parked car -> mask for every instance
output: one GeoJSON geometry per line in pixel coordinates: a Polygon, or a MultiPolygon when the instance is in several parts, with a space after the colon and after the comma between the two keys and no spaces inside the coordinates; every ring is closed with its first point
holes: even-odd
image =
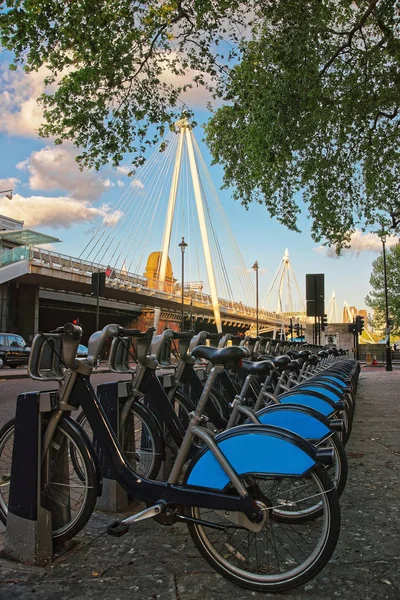
{"type": "Polygon", "coordinates": [[[88,349],[85,345],[81,344],[79,344],[77,352],[77,357],[87,357],[88,355],[88,349]]]}
{"type": "MultiPolygon", "coordinates": [[[[88,356],[88,349],[85,345],[81,344],[79,344],[77,351],[77,357],[80,358],[84,358],[88,356]]],[[[101,361],[101,357],[99,356],[98,355],[96,363],[94,364],[94,368],[97,368],[99,365],[101,361]]]]}
{"type": "Polygon", "coordinates": [[[20,335],[7,333],[0,333],[0,368],[6,365],[13,369],[21,365],[25,365],[28,363],[30,352],[30,348],[25,341],[20,335]]]}

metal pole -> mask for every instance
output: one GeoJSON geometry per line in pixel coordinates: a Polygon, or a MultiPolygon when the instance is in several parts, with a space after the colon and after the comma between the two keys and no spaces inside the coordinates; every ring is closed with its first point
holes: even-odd
{"type": "Polygon", "coordinates": [[[258,338],[259,334],[259,297],[258,278],[258,274],[259,268],[258,261],[256,261],[252,267],[255,271],[256,275],[256,335],[258,338]]]}
{"type": "Polygon", "coordinates": [[[99,331],[99,274],[98,272],[97,282],[97,286],[96,297],[97,295],[96,304],[96,325],[95,330],[98,331],[99,331]]]}
{"type": "Polygon", "coordinates": [[[385,296],[386,330],[386,371],[392,371],[392,360],[390,342],[390,335],[389,316],[388,295],[387,276],[386,255],[385,246],[386,238],[382,236],[383,253],[384,275],[384,286],[385,296]]]}
{"type": "Polygon", "coordinates": [[[185,250],[188,245],[185,242],[184,236],[183,238],[182,236],[182,240],[179,246],[181,250],[182,260],[182,277],[181,298],[181,331],[184,331],[184,258],[185,250]]]}

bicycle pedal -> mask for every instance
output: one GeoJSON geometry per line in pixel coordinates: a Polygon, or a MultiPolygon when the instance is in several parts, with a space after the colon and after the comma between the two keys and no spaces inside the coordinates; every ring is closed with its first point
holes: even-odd
{"type": "Polygon", "coordinates": [[[129,525],[120,521],[113,521],[107,528],[107,534],[108,534],[115,537],[120,537],[127,533],[129,530],[129,525]]]}

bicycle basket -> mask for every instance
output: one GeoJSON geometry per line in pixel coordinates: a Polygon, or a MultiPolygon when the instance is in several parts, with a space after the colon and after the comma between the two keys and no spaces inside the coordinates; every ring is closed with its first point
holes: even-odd
{"type": "Polygon", "coordinates": [[[60,334],[48,334],[38,333],[35,337],[32,344],[30,356],[28,364],[28,373],[31,378],[41,380],[54,380],[59,381],[65,378],[65,369],[62,363],[62,340],[60,334]]]}
{"type": "Polygon", "coordinates": [[[114,338],[111,344],[110,352],[109,357],[109,367],[111,371],[121,373],[132,373],[134,369],[133,370],[133,365],[130,365],[130,359],[132,359],[130,352],[130,347],[131,339],[127,337],[123,337],[121,338],[114,338]]]}

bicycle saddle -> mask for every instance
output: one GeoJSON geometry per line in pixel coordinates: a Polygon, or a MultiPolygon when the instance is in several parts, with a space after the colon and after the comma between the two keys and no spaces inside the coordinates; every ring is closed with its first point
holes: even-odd
{"type": "Polygon", "coordinates": [[[274,364],[271,360],[267,360],[256,362],[244,360],[242,364],[242,369],[248,374],[261,375],[259,376],[265,375],[269,372],[274,369],[274,364]]]}
{"type": "Polygon", "coordinates": [[[286,369],[292,372],[298,372],[300,369],[300,363],[296,360],[292,360],[287,364],[286,369]]]}
{"type": "Polygon", "coordinates": [[[277,356],[263,355],[258,358],[263,361],[267,360],[273,363],[275,368],[279,369],[280,370],[285,370],[285,369],[290,362],[291,360],[290,356],[286,355],[277,356]]]}
{"type": "Polygon", "coordinates": [[[214,364],[221,364],[225,366],[234,365],[236,366],[238,362],[250,356],[250,353],[247,348],[236,346],[227,347],[220,349],[209,346],[198,346],[192,350],[192,356],[196,358],[203,358],[214,364]]]}
{"type": "Polygon", "coordinates": [[[287,353],[287,355],[291,357],[292,359],[296,359],[300,357],[300,352],[296,350],[288,350],[287,353]]]}
{"type": "Polygon", "coordinates": [[[318,352],[318,356],[322,358],[324,358],[328,357],[328,353],[326,351],[322,350],[318,352]]]}
{"type": "Polygon", "coordinates": [[[307,360],[307,363],[315,365],[318,364],[319,361],[319,357],[315,354],[310,354],[307,360]]]}

